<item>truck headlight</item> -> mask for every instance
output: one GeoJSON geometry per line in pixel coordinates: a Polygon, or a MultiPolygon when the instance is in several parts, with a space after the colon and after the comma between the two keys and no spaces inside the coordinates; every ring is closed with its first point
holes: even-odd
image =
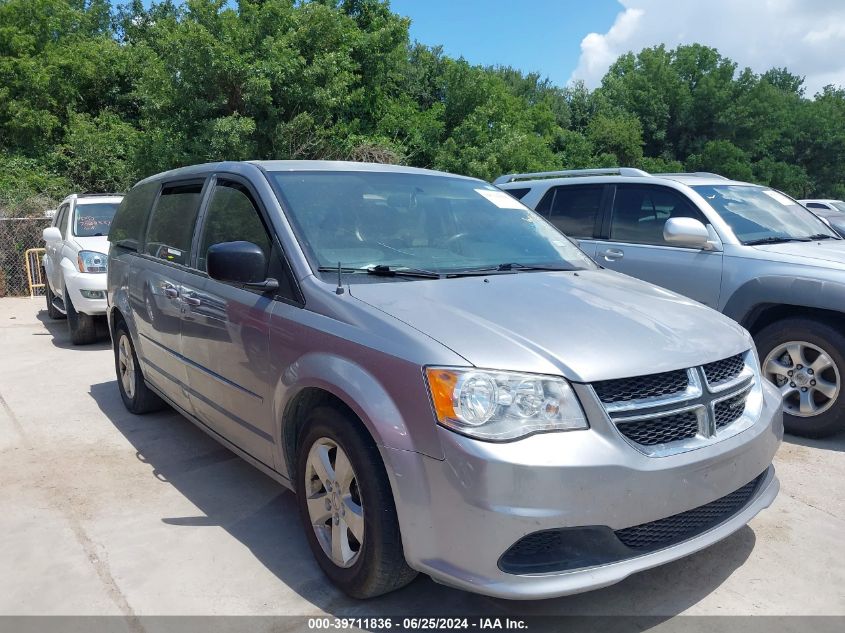
{"type": "Polygon", "coordinates": [[[98,252],[82,250],[78,253],[77,262],[79,271],[85,273],[103,273],[107,272],[107,255],[98,252]]]}
{"type": "Polygon", "coordinates": [[[510,372],[436,367],[428,367],[426,374],[430,394],[438,422],[445,427],[474,438],[491,441],[513,440],[536,432],[588,429],[586,417],[569,383],[558,377],[510,372]]]}

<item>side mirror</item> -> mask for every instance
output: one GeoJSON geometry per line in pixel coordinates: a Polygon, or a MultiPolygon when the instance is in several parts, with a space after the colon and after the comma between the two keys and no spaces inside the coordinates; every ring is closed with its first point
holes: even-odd
{"type": "Polygon", "coordinates": [[[671,218],[666,221],[663,232],[664,238],[668,243],[694,248],[705,248],[709,245],[710,237],[709,232],[702,222],[693,218],[679,217],[677,218],[671,218]]]}
{"type": "Polygon", "coordinates": [[[224,282],[240,284],[265,291],[271,291],[278,288],[278,282],[274,279],[265,278],[267,267],[267,261],[262,249],[255,244],[244,241],[216,243],[208,249],[206,264],[208,274],[213,279],[224,282]]]}
{"type": "Polygon", "coordinates": [[[42,233],[43,240],[48,244],[52,242],[61,241],[62,237],[61,231],[56,227],[51,226],[44,229],[42,233]]]}

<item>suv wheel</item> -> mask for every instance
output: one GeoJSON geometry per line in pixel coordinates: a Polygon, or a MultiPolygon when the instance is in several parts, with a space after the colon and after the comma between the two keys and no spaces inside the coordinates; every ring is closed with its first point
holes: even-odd
{"type": "Polygon", "coordinates": [[[823,437],[845,429],[845,409],[842,405],[842,381],[845,376],[845,336],[824,322],[796,318],[780,321],[766,327],[757,334],[756,341],[762,364],[763,375],[777,386],[783,394],[784,418],[785,431],[796,435],[810,437],[823,437]]]}
{"type": "Polygon", "coordinates": [[[137,414],[142,414],[162,409],[166,405],[145,383],[138,361],[131,338],[124,323],[120,322],[115,327],[114,345],[115,367],[119,391],[125,407],[131,412],[137,414]]]}
{"type": "Polygon", "coordinates": [[[45,294],[47,306],[47,311],[49,318],[56,320],[65,319],[66,315],[59,311],[55,306],[53,302],[55,298],[55,296],[50,287],[49,282],[45,282],[45,294]]]}
{"type": "Polygon", "coordinates": [[[65,289],[65,306],[67,314],[67,318],[71,340],[74,345],[84,345],[94,343],[98,336],[95,316],[77,312],[70,297],[66,287],[65,289]]]}
{"type": "Polygon", "coordinates": [[[310,547],[324,573],[347,594],[356,598],[370,598],[395,590],[411,582],[416,574],[405,561],[393,497],[380,456],[372,440],[360,426],[359,421],[348,414],[329,407],[319,407],[311,413],[306,424],[305,434],[298,446],[296,477],[298,504],[310,547]]]}

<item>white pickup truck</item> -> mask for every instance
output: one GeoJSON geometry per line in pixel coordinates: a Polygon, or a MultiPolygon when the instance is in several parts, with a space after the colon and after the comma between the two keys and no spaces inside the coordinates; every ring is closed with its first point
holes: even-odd
{"type": "Polygon", "coordinates": [[[97,339],[96,319],[106,316],[106,280],[108,244],[107,236],[113,216],[122,200],[122,196],[115,194],[72,194],[61,203],[53,219],[52,225],[43,230],[43,238],[46,243],[46,253],[43,260],[47,308],[50,317],[56,319],[67,318],[72,342],[77,345],[92,343],[97,339]]]}

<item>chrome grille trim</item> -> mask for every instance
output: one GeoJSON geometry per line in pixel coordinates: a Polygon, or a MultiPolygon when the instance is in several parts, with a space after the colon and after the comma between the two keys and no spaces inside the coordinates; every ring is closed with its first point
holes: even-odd
{"type": "Polygon", "coordinates": [[[731,437],[752,426],[759,416],[762,405],[762,390],[760,372],[754,352],[750,350],[742,354],[743,364],[741,371],[714,386],[706,382],[705,365],[687,369],[689,379],[687,389],[674,394],[621,402],[602,402],[596,391],[591,387],[592,392],[603,409],[612,427],[624,441],[640,452],[651,457],[660,457],[693,450],[731,437]],[[726,415],[723,407],[717,412],[716,406],[739,397],[743,398],[742,411],[731,418],[730,412],[726,415]],[[665,419],[667,425],[678,424],[673,440],[673,433],[656,425],[642,424],[625,428],[626,424],[665,419]],[[699,427],[693,432],[688,419],[675,417],[688,411],[695,411],[699,427]],[[651,428],[654,437],[644,435],[651,428]]]}
{"type": "Polygon", "coordinates": [[[675,404],[700,397],[703,394],[701,381],[697,372],[692,369],[687,369],[687,386],[685,390],[668,395],[655,396],[646,398],[617,402],[601,403],[608,413],[614,413],[638,410],[645,408],[663,406],[675,404]]]}

